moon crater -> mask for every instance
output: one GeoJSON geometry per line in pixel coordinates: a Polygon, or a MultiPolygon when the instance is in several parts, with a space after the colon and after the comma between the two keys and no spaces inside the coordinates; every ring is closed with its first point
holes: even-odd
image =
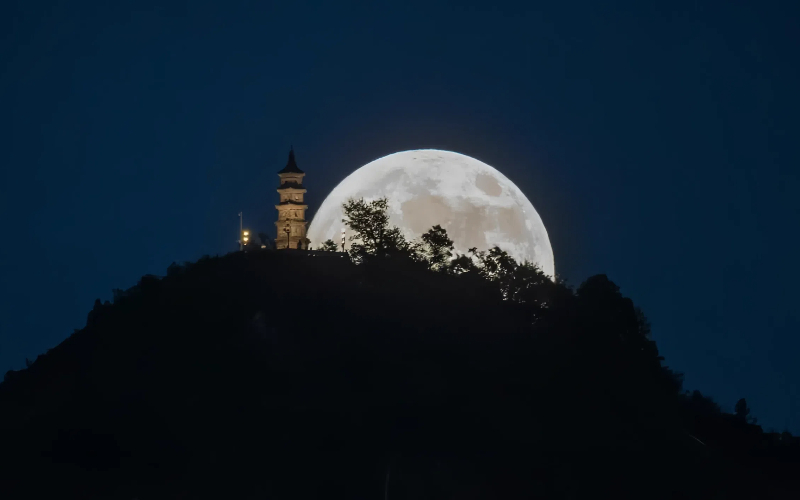
{"type": "Polygon", "coordinates": [[[531,203],[516,185],[494,168],[473,158],[453,152],[438,150],[415,150],[395,153],[378,159],[358,169],[342,181],[323,202],[309,227],[308,234],[312,248],[329,239],[339,242],[344,225],[342,205],[349,199],[363,198],[368,201],[383,197],[388,199],[390,224],[399,227],[408,239],[417,239],[426,231],[436,224],[445,227],[458,253],[465,253],[473,246],[483,251],[495,245],[506,251],[519,262],[528,261],[539,266],[548,276],[554,276],[554,262],[552,249],[543,222],[531,203]]]}

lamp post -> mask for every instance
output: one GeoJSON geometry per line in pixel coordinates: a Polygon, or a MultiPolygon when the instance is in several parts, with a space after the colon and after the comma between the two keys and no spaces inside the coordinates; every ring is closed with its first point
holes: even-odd
{"type": "Polygon", "coordinates": [[[243,230],[242,233],[242,238],[243,244],[247,244],[247,243],[249,240],[249,234],[250,234],[248,230],[243,230]]]}
{"type": "Polygon", "coordinates": [[[289,225],[288,221],[284,227],[284,231],[287,235],[287,245],[286,250],[290,249],[290,223],[289,225]]]}
{"type": "Polygon", "coordinates": [[[244,250],[243,249],[243,245],[242,236],[243,232],[242,219],[242,212],[239,212],[238,214],[240,221],[240,238],[238,242],[239,242],[240,247],[240,251],[244,250]]]}

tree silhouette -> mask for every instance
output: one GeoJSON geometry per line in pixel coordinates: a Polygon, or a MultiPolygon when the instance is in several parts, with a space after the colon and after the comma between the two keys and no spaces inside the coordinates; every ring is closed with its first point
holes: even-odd
{"type": "Polygon", "coordinates": [[[336,252],[338,251],[338,247],[336,243],[331,239],[329,239],[324,242],[321,245],[321,246],[317,249],[321,251],[336,252]]]}
{"type": "Polygon", "coordinates": [[[751,416],[751,411],[748,406],[745,398],[740,398],[735,405],[734,412],[736,418],[743,422],[754,424],[756,423],[757,419],[751,416]]]}
{"type": "Polygon", "coordinates": [[[422,235],[422,239],[421,252],[432,270],[441,270],[445,268],[451,257],[454,246],[453,242],[448,236],[446,230],[439,225],[436,225],[422,235]]]}
{"type": "Polygon", "coordinates": [[[385,197],[368,202],[361,199],[349,199],[343,206],[345,217],[342,221],[355,233],[348,239],[352,242],[349,252],[354,261],[361,262],[370,256],[377,257],[384,257],[394,255],[403,255],[409,257],[415,257],[417,247],[406,241],[399,228],[389,226],[388,201],[385,197]]]}

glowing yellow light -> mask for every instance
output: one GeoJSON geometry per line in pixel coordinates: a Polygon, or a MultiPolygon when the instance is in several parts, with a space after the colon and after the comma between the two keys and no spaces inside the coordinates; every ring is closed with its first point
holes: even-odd
{"type": "Polygon", "coordinates": [[[245,236],[249,236],[249,231],[245,230],[244,232],[243,230],[243,235],[245,236]]]}
{"type": "Polygon", "coordinates": [[[243,239],[244,242],[246,242],[250,239],[249,238],[245,236],[243,239]]]}

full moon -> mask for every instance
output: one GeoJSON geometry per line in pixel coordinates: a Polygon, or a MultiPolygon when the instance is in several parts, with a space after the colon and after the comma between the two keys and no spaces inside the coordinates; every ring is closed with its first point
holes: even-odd
{"type": "Polygon", "coordinates": [[[330,238],[340,244],[342,230],[346,229],[348,241],[351,234],[341,221],[344,217],[342,205],[349,199],[362,199],[369,201],[384,197],[388,199],[390,224],[399,227],[407,239],[417,239],[430,228],[437,224],[445,228],[458,253],[467,253],[472,246],[484,251],[496,245],[507,252],[519,262],[527,261],[538,266],[547,276],[554,277],[554,257],[545,226],[531,203],[518,187],[496,169],[476,159],[454,152],[438,150],[412,150],[391,154],[366,164],[348,176],[327,196],[314,217],[307,234],[314,249],[330,238]]]}

